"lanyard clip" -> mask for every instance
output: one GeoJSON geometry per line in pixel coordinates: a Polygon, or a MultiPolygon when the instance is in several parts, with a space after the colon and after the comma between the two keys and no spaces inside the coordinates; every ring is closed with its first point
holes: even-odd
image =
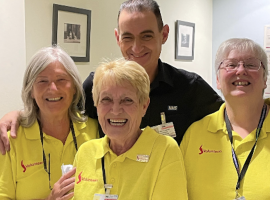
{"type": "Polygon", "coordinates": [[[239,198],[240,196],[238,192],[238,190],[236,190],[236,195],[235,199],[239,198]]]}
{"type": "Polygon", "coordinates": [[[105,184],[104,187],[105,188],[105,192],[106,194],[110,194],[110,189],[114,186],[111,184],[105,184]]]}
{"type": "Polygon", "coordinates": [[[162,124],[166,124],[166,120],[165,113],[163,112],[160,113],[161,117],[161,122],[162,124]]]}

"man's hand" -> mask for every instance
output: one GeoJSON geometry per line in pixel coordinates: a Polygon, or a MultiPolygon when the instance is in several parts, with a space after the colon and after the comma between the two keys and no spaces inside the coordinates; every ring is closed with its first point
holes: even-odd
{"type": "Polygon", "coordinates": [[[75,174],[77,168],[73,168],[72,170],[62,176],[54,185],[53,189],[50,194],[48,198],[45,199],[48,200],[67,200],[73,197],[74,196],[74,192],[73,191],[69,193],[69,191],[73,190],[74,189],[75,181],[75,177],[71,177],[75,174]]]}
{"type": "Polygon", "coordinates": [[[10,150],[9,140],[8,138],[7,131],[11,130],[11,137],[16,138],[16,133],[18,129],[19,125],[18,119],[19,117],[19,111],[13,111],[9,113],[8,113],[1,118],[0,121],[0,150],[3,155],[8,151],[10,150]]]}

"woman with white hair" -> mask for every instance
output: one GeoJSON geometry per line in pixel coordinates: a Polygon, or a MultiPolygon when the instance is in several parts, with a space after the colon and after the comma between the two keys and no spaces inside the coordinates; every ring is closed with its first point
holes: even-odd
{"type": "Polygon", "coordinates": [[[263,49],[256,43],[249,39],[233,38],[222,43],[217,51],[215,64],[217,80],[217,86],[221,91],[225,99],[225,103],[221,106],[220,110],[207,116],[201,120],[192,124],[187,131],[180,146],[183,153],[187,175],[188,189],[189,200],[218,199],[222,200],[237,199],[241,200],[248,199],[270,199],[270,185],[267,178],[270,174],[269,150],[270,148],[270,126],[269,106],[264,103],[263,94],[266,87],[266,83],[268,72],[268,67],[267,56],[263,49]]]}
{"type": "Polygon", "coordinates": [[[18,135],[16,139],[9,137],[11,149],[6,155],[0,155],[0,199],[55,199],[59,197],[63,199],[68,199],[72,197],[74,193],[67,193],[74,188],[74,178],[75,168],[62,177],[61,164],[67,165],[72,164],[76,153],[80,145],[86,141],[98,137],[97,121],[86,117],[81,113],[84,109],[84,95],[82,87],[82,83],[76,66],[70,56],[59,47],[54,46],[39,50],[32,58],[25,72],[22,91],[22,98],[24,105],[24,109],[20,113],[20,126],[18,130],[18,135]]]}
{"type": "Polygon", "coordinates": [[[74,160],[74,164],[77,168],[75,178],[74,199],[109,199],[128,200],[132,199],[147,200],[172,199],[176,200],[187,199],[186,180],[184,166],[181,152],[176,142],[173,138],[159,134],[149,127],[147,127],[143,130],[140,129],[141,120],[145,113],[149,104],[150,81],[145,69],[134,61],[117,60],[100,65],[96,70],[92,88],[94,104],[97,107],[98,119],[102,129],[105,134],[104,138],[89,141],[81,146],[74,160]]]}

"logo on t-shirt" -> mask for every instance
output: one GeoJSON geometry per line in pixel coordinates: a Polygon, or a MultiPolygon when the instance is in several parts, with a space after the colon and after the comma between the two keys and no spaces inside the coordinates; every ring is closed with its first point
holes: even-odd
{"type": "Polygon", "coordinates": [[[93,182],[98,182],[98,179],[94,179],[85,177],[82,176],[82,172],[80,172],[78,176],[78,181],[75,183],[78,184],[82,181],[93,182]]]}
{"type": "Polygon", "coordinates": [[[29,163],[31,164],[24,165],[23,163],[23,159],[21,162],[21,167],[23,168],[23,172],[25,172],[27,168],[39,165],[43,164],[43,162],[29,163]]]}
{"type": "Polygon", "coordinates": [[[176,106],[168,106],[168,110],[171,111],[177,111],[178,107],[176,106]]]}
{"type": "Polygon", "coordinates": [[[202,144],[199,149],[200,152],[199,153],[200,155],[204,153],[222,153],[222,150],[217,150],[203,149],[202,145],[203,146],[202,144]]]}

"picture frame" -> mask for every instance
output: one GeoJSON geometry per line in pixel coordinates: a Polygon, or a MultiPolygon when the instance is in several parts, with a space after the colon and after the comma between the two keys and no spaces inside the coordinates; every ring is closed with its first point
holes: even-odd
{"type": "Polygon", "coordinates": [[[91,18],[91,10],[89,10],[78,8],[61,5],[53,4],[53,12],[52,35],[52,45],[58,45],[66,51],[71,57],[75,62],[89,62],[90,58],[90,40],[91,18]]]}
{"type": "Polygon", "coordinates": [[[176,24],[175,28],[176,32],[175,37],[176,37],[175,42],[175,59],[186,60],[193,60],[194,58],[194,47],[195,27],[195,23],[188,22],[177,20],[175,24],[176,24]]]}

